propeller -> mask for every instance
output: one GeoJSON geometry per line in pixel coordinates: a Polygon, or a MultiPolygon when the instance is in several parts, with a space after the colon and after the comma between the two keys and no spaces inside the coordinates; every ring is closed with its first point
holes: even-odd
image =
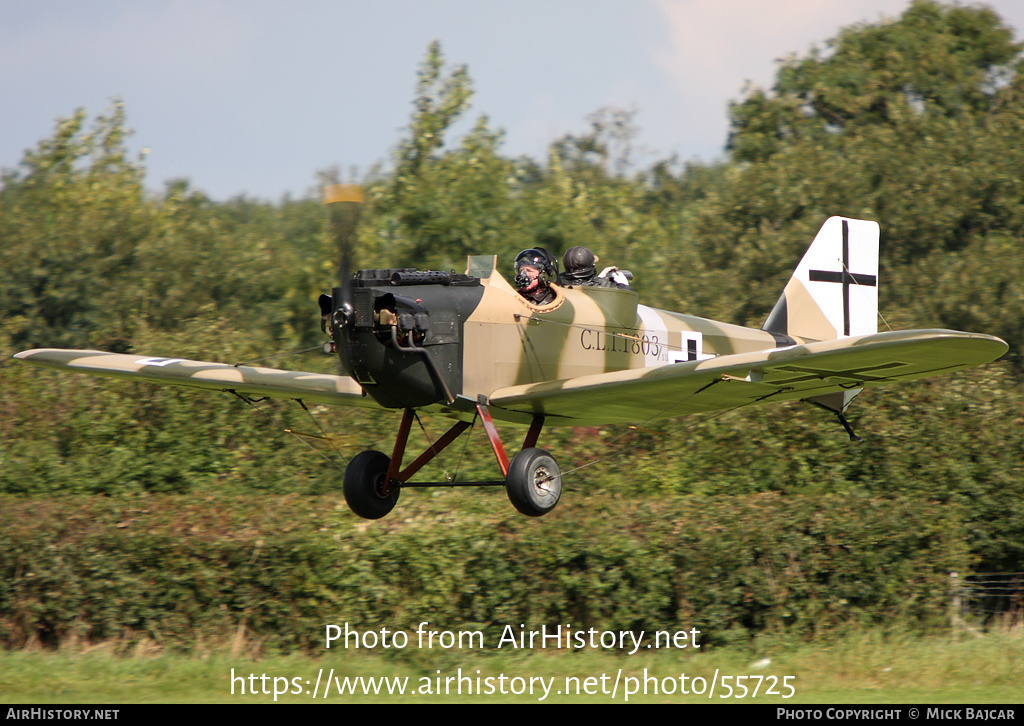
{"type": "Polygon", "coordinates": [[[364,191],[360,186],[352,184],[333,184],[323,187],[323,198],[327,211],[330,232],[339,250],[339,266],[340,290],[336,289],[334,297],[334,313],[332,322],[335,326],[350,327],[354,324],[354,307],[352,293],[350,262],[356,235],[356,230],[365,199],[364,191]]]}

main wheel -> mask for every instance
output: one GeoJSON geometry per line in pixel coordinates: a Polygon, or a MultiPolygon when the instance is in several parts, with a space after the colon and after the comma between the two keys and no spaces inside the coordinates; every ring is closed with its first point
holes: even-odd
{"type": "Polygon", "coordinates": [[[389,513],[394,507],[399,497],[400,491],[399,486],[393,486],[388,494],[384,494],[390,462],[390,458],[381,452],[370,450],[361,453],[354,457],[346,468],[343,483],[344,496],[351,510],[359,516],[368,519],[378,519],[389,513]]]}
{"type": "Polygon", "coordinates": [[[527,448],[519,452],[511,461],[506,479],[506,491],[513,506],[520,512],[528,516],[541,516],[552,510],[559,500],[562,488],[562,484],[560,468],[553,457],[545,451],[537,448],[527,448]]]}

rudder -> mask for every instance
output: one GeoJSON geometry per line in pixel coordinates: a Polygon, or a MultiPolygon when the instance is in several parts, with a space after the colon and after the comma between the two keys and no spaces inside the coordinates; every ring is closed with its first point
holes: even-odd
{"type": "Polygon", "coordinates": [[[877,333],[877,290],[879,225],[873,221],[831,217],[822,226],[788,282],[781,296],[762,327],[766,332],[815,340],[824,340],[877,333]]]}

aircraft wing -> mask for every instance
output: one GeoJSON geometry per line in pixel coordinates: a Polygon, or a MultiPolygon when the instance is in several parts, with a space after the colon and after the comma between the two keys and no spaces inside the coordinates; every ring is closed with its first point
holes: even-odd
{"type": "Polygon", "coordinates": [[[936,375],[991,362],[1009,350],[1005,341],[988,335],[936,329],[888,332],[671,364],[655,368],[635,369],[562,380],[512,386],[494,391],[489,398],[492,416],[512,420],[527,415],[544,414],[548,425],[597,425],[634,422],[735,408],[762,402],[796,400],[936,375]]]}
{"type": "Polygon", "coordinates": [[[177,358],[151,357],[89,350],[35,349],[18,353],[14,357],[32,364],[64,370],[152,383],[177,385],[209,390],[230,391],[255,396],[298,399],[311,403],[340,404],[371,408],[380,408],[373,399],[363,395],[361,387],[350,377],[344,376],[205,362],[177,358]]]}

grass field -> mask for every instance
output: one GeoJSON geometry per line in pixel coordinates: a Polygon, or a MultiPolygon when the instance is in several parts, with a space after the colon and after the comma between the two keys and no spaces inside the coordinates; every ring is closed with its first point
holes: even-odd
{"type": "Polygon", "coordinates": [[[965,633],[955,639],[861,634],[818,645],[777,646],[762,642],[756,651],[723,648],[710,652],[682,651],[617,655],[591,651],[519,651],[508,656],[450,651],[439,656],[413,652],[396,659],[343,651],[325,651],[322,656],[274,655],[257,658],[230,655],[228,647],[212,648],[208,654],[166,655],[140,644],[131,653],[114,655],[114,645],[68,648],[55,653],[32,649],[0,652],[0,702],[38,705],[50,703],[136,704],[141,703],[346,703],[357,702],[412,703],[472,702],[477,703],[594,703],[627,702],[633,703],[922,704],[957,703],[1018,704],[1024,702],[1024,635],[1019,628],[979,634],[965,633]],[[367,680],[374,677],[380,692],[375,695],[367,680]],[[346,684],[356,692],[338,693],[346,684]]]}

